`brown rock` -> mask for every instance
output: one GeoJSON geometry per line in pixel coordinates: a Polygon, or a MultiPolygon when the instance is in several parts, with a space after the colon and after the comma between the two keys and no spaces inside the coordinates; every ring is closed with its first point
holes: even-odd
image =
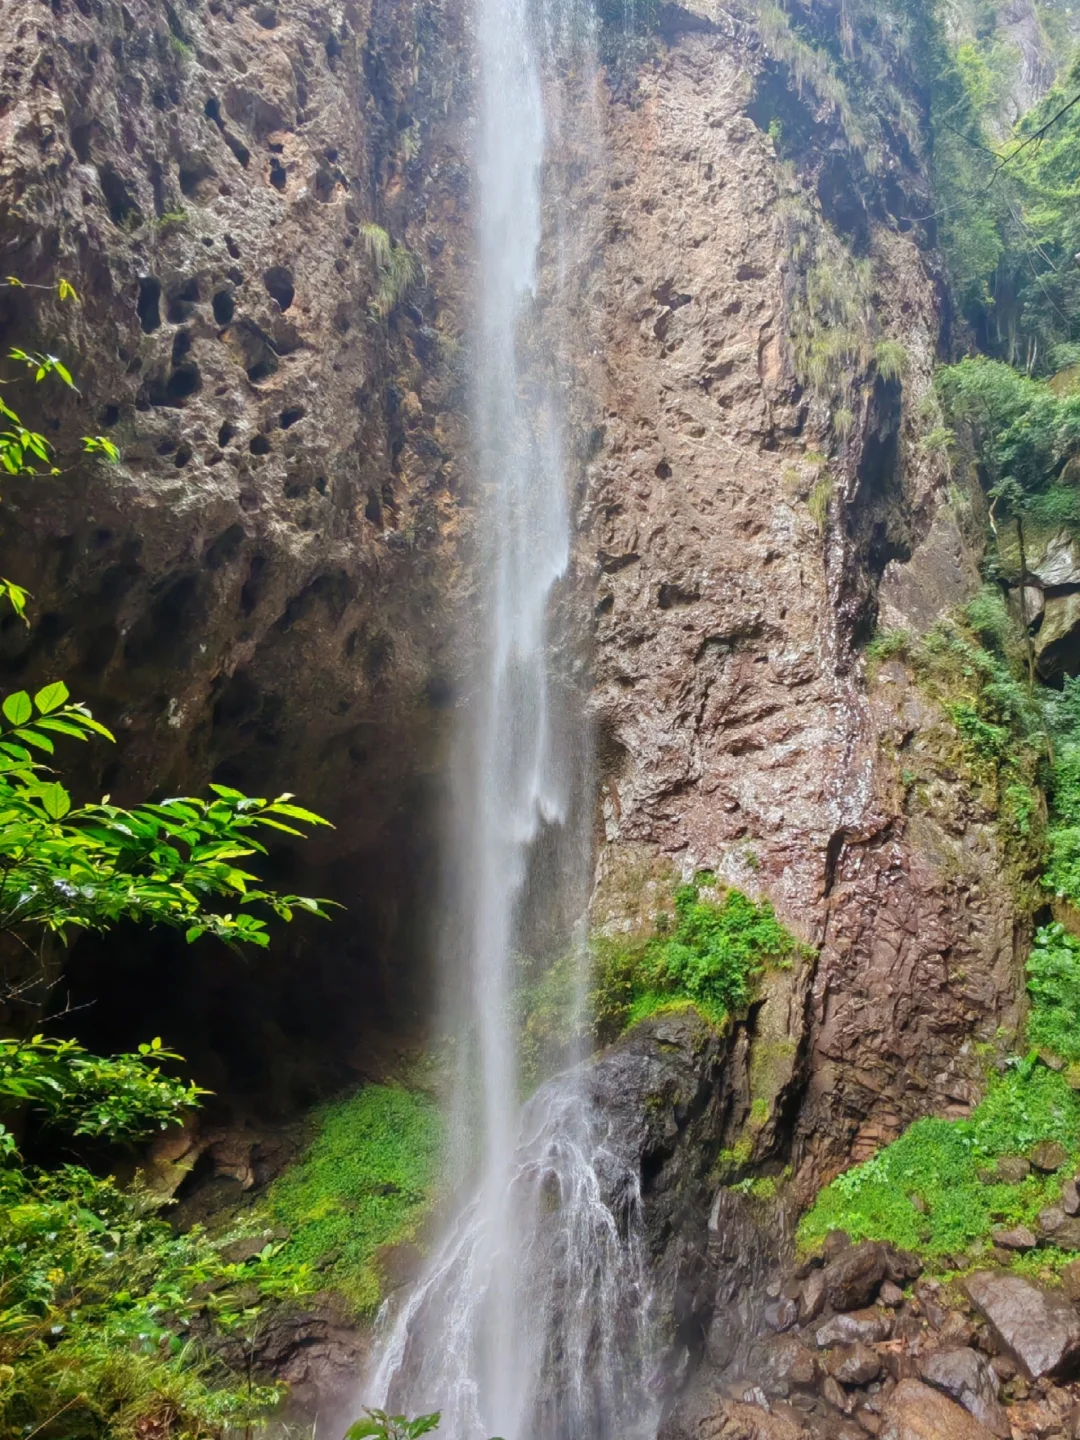
{"type": "Polygon", "coordinates": [[[964,1409],[940,1391],[914,1380],[906,1379],[898,1384],[885,1409],[880,1434],[882,1440],[990,1440],[992,1433],[964,1409]]]}
{"type": "Polygon", "coordinates": [[[827,1265],[824,1272],[828,1302],[838,1311],[856,1310],[872,1302],[886,1276],[886,1248],[877,1242],[863,1242],[844,1251],[827,1265]]]}
{"type": "Polygon", "coordinates": [[[881,1303],[892,1308],[896,1308],[903,1303],[904,1295],[900,1287],[891,1280],[886,1280],[881,1287],[879,1294],[879,1299],[881,1303]]]}
{"type": "Polygon", "coordinates": [[[814,1387],[820,1377],[820,1366],[817,1356],[809,1350],[793,1335],[785,1334],[772,1337],[764,1347],[761,1368],[761,1382],[767,1393],[786,1395],[792,1389],[808,1389],[814,1387]]]}
{"type": "Polygon", "coordinates": [[[779,1333],[791,1329],[797,1322],[799,1318],[799,1309],[797,1303],[787,1298],[782,1298],[765,1307],[764,1316],[764,1323],[773,1331],[779,1333]]]}
{"type": "Polygon", "coordinates": [[[800,1323],[806,1324],[817,1318],[825,1307],[826,1299],[826,1282],[824,1269],[813,1269],[801,1287],[798,1305],[798,1316],[800,1323]]]}
{"type": "Polygon", "coordinates": [[[818,1348],[826,1349],[836,1345],[860,1342],[867,1344],[876,1344],[887,1339],[892,1329],[891,1318],[876,1310],[864,1310],[854,1312],[838,1314],[825,1321],[815,1330],[814,1341],[818,1348]]]}
{"type": "Polygon", "coordinates": [[[1006,1250],[1021,1252],[1025,1252],[1035,1248],[1039,1242],[1036,1236],[1027,1226],[1018,1226],[1012,1229],[992,1231],[992,1239],[994,1244],[1006,1250]]]}
{"type": "Polygon", "coordinates": [[[822,1245],[822,1252],[827,1263],[834,1260],[850,1248],[852,1244],[850,1236],[845,1231],[837,1229],[827,1233],[822,1245]]]}
{"type": "Polygon", "coordinates": [[[1080,1215],[1080,1189],[1075,1178],[1066,1182],[1062,1189],[1061,1206],[1067,1216],[1074,1217],[1080,1215]]]}
{"type": "Polygon", "coordinates": [[[998,1399],[998,1380],[988,1360],[970,1347],[937,1351],[921,1359],[919,1363],[919,1374],[925,1382],[949,1395],[996,1435],[1008,1439],[1010,1432],[1009,1422],[998,1399]]]}
{"type": "Polygon", "coordinates": [[[968,1277],[964,1285],[969,1296],[990,1327],[996,1339],[1012,1356],[1027,1375],[1036,1378],[1046,1375],[1056,1377],[1067,1376],[1080,1367],[1080,1317],[1062,1294],[1045,1290],[1019,1275],[1000,1272],[982,1271],[968,1277]]]}
{"type": "Polygon", "coordinates": [[[847,1415],[853,1414],[855,1406],[855,1397],[849,1394],[839,1382],[831,1375],[826,1375],[821,1387],[821,1393],[826,1402],[847,1415]]]}
{"type": "Polygon", "coordinates": [[[1042,1141],[1033,1147],[1029,1157],[1034,1168],[1045,1173],[1054,1173],[1067,1163],[1068,1155],[1063,1146],[1055,1141],[1042,1141]]]}
{"type": "Polygon", "coordinates": [[[1063,1267],[1060,1275],[1063,1290],[1068,1299],[1075,1303],[1080,1302],[1080,1260],[1073,1260],[1063,1267]]]}
{"type": "Polygon", "coordinates": [[[1019,1184],[1031,1173],[1031,1163],[1023,1157],[1000,1157],[997,1162],[995,1171],[998,1182],[1008,1184],[1019,1184]]]}
{"type": "Polygon", "coordinates": [[[824,1359],[827,1372],[835,1379],[846,1386],[862,1386],[876,1380],[882,1372],[882,1361],[875,1351],[861,1341],[851,1345],[841,1346],[829,1352],[824,1359]]]}

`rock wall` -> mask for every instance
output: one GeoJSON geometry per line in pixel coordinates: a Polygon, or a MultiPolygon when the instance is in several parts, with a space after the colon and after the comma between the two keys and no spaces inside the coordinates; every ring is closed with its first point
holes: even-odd
{"type": "MultiPolygon", "coordinates": [[[[705,866],[746,891],[772,898],[786,923],[821,951],[808,1007],[791,1007],[789,1093],[803,1083],[792,1153],[806,1185],[876,1148],[920,1112],[960,1113],[979,1089],[971,1044],[1015,1025],[1019,919],[993,814],[972,803],[956,775],[939,776],[933,799],[916,814],[899,779],[904,753],[941,719],[911,690],[899,665],[868,688],[860,649],[885,601],[889,623],[923,629],[978,585],[979,521],[953,512],[946,477],[917,447],[917,402],[927,392],[947,315],[938,263],[926,236],[907,220],[926,184],[916,164],[895,160],[885,182],[867,176],[828,105],[814,113],[820,139],[793,167],[750,115],[765,87],[788,83],[752,23],[702,6],[692,26],[685,17],[630,96],[609,107],[610,189],[603,203],[608,239],[594,293],[602,339],[602,443],[592,465],[583,540],[596,558],[596,713],[603,766],[602,894],[657,855],[687,872],[705,866]],[[792,247],[791,215],[804,215],[840,259],[866,260],[877,336],[904,345],[903,375],[885,375],[873,361],[850,367],[839,384],[849,416],[846,435],[830,422],[829,406],[794,367],[791,340],[807,264],[792,247]]],[[[785,1138],[772,1126],[761,1135],[758,1154],[785,1138]]]]}
{"type": "Polygon", "coordinates": [[[256,969],[216,950],[85,948],[72,969],[78,997],[105,990],[117,1001],[108,1041],[168,1013],[202,1080],[291,1097],[287,1055],[307,1054],[308,1082],[328,1083],[351,1042],[362,1069],[373,1024],[393,1013],[399,1026],[416,1013],[434,862],[443,744],[456,695],[448,641],[461,580],[459,495],[463,482],[460,357],[468,279],[468,81],[459,4],[150,2],[5,0],[0,48],[0,222],[5,272],[30,287],[70,280],[80,305],[32,288],[0,290],[0,327],[8,344],[59,352],[77,376],[78,394],[18,383],[4,396],[54,441],[61,474],[5,486],[0,569],[33,591],[29,629],[9,618],[0,639],[5,685],[62,677],[118,734],[117,750],[98,747],[79,775],[82,787],[126,801],[223,782],[258,793],[289,788],[336,823],[334,835],[274,858],[277,879],[347,904],[332,933],[304,925],[256,969]],[[103,433],[122,451],[118,467],[79,461],[80,435],[103,433]],[[384,289],[393,268],[413,282],[391,307],[384,289]],[[398,247],[388,259],[375,225],[398,247]]]}

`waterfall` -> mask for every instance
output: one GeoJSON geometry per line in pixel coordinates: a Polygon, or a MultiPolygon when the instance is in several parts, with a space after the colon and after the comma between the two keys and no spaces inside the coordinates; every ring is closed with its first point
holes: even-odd
{"type": "MultiPolygon", "coordinates": [[[[599,164],[595,109],[595,18],[587,0],[477,0],[476,28],[480,83],[478,155],[478,286],[473,404],[481,500],[482,646],[457,764],[457,824],[453,839],[462,917],[458,953],[447,956],[451,1029],[460,1050],[461,1077],[454,1129],[466,1201],[417,1284],[384,1322],[367,1399],[407,1414],[440,1409],[451,1440],[615,1440],[656,1433],[644,1386],[648,1365],[649,1301],[639,1235],[639,1176],[589,1102],[586,1065],[572,1067],[520,1106],[513,966],[531,925],[550,936],[588,897],[590,809],[583,707],[566,665],[577,637],[552,632],[570,561],[570,521],[564,448],[563,394],[570,371],[559,372],[559,349],[576,324],[566,297],[574,230],[571,196],[551,153],[571,143],[599,164]]],[[[587,993],[586,946],[578,944],[577,992],[587,993]]]]}

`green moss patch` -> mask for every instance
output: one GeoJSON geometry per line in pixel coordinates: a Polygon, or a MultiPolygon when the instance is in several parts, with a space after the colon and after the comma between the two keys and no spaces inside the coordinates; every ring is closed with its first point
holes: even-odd
{"type": "Polygon", "coordinates": [[[378,1257],[381,1249],[414,1238],[432,1203],[440,1150],[441,1132],[436,1102],[426,1093],[372,1084],[349,1097],[324,1107],[317,1116],[317,1131],[305,1155],[273,1183],[261,1208],[266,1218],[289,1229],[290,1238],[282,1248],[283,1261],[310,1265],[319,1272],[326,1286],[340,1291],[361,1313],[373,1313],[381,1300],[383,1284],[378,1257]]]}
{"type": "MultiPolygon", "coordinates": [[[[1063,1178],[1072,1174],[1080,1157],[1080,1101],[1061,1075],[1031,1060],[992,1081],[985,1098],[968,1120],[950,1121],[932,1118],[920,1119],[897,1140],[867,1162],[843,1174],[823,1190],[799,1226],[799,1241],[804,1248],[818,1244],[831,1229],[844,1229],[854,1240],[877,1239],[918,1251],[940,1267],[951,1268],[958,1254],[974,1261],[989,1247],[991,1231],[1023,1224],[1036,1227],[1038,1212],[1060,1196],[1063,1178]],[[1031,1174],[1018,1184],[988,1183],[979,1174],[991,1173],[998,1158],[1023,1155],[1041,1140],[1057,1140],[1069,1152],[1069,1163],[1056,1175],[1031,1174]]],[[[1042,1251],[1041,1264],[1055,1256],[1042,1251]]]]}
{"type": "Polygon", "coordinates": [[[658,914],[652,934],[597,936],[593,942],[597,969],[595,1009],[601,1032],[617,1033],[662,1010],[693,1006],[708,1020],[716,1025],[747,1008],[766,965],[789,965],[800,951],[799,941],[779,923],[769,902],[757,903],[738,891],[720,888],[710,872],[701,872],[692,883],[676,888],[671,911],[658,914]]]}

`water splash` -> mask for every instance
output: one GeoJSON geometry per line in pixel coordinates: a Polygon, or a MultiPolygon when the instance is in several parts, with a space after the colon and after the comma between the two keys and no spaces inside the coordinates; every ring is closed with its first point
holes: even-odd
{"type": "MultiPolygon", "coordinates": [[[[656,1432],[651,1408],[642,1394],[649,1340],[649,1304],[641,1247],[637,1158],[621,1156],[609,1128],[589,1103],[586,1067],[571,1069],[519,1109],[518,1032],[514,1014],[515,954],[539,923],[548,943],[584,905],[589,882],[587,752],[581,700],[565,660],[577,637],[551,633],[571,558],[564,438],[565,337],[576,329],[568,297],[575,258],[569,148],[596,167],[601,148],[573,128],[599,135],[595,107],[595,17],[589,0],[477,0],[476,29],[480,80],[478,294],[474,410],[481,499],[483,646],[458,762],[455,839],[462,935],[442,966],[450,984],[449,1028],[459,1041],[461,1077],[452,1125],[460,1160],[475,1163],[471,1195],[419,1282],[386,1322],[367,1396],[374,1402],[408,1413],[442,1409],[444,1431],[457,1440],[500,1434],[508,1440],[624,1440],[656,1432]]],[[[586,994],[584,945],[576,992],[586,994]]]]}

